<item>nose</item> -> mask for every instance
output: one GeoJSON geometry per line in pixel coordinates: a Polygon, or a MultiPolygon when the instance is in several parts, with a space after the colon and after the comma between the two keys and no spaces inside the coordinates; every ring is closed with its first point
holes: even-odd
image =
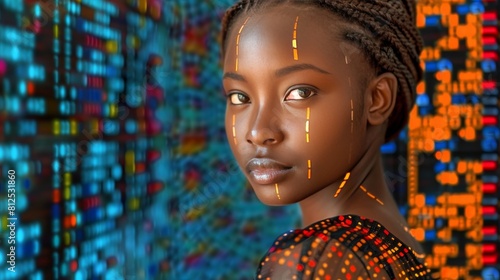
{"type": "Polygon", "coordinates": [[[246,136],[247,142],[253,145],[261,146],[274,145],[279,143],[283,141],[284,137],[283,132],[281,128],[281,122],[279,119],[279,113],[278,109],[271,110],[271,109],[262,108],[256,112],[255,117],[251,123],[246,136]]]}

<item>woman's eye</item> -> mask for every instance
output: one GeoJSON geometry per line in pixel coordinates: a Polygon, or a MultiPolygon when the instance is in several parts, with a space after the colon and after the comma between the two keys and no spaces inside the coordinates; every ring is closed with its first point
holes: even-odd
{"type": "Polygon", "coordinates": [[[229,95],[229,97],[231,104],[235,105],[239,105],[249,103],[249,97],[244,94],[240,93],[233,93],[229,95]]]}
{"type": "Polygon", "coordinates": [[[295,88],[288,93],[285,98],[286,101],[291,100],[301,100],[306,99],[316,94],[316,92],[314,89],[310,88],[295,88]]]}

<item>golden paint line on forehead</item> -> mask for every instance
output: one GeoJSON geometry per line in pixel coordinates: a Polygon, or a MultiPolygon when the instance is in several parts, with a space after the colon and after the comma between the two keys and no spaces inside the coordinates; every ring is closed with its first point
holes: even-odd
{"type": "Polygon", "coordinates": [[[293,53],[294,60],[298,60],[299,58],[298,54],[297,33],[297,28],[298,24],[299,16],[297,16],[294,24],[293,37],[292,43],[293,53]]]}
{"type": "Polygon", "coordinates": [[[244,28],[250,18],[251,17],[247,17],[247,18],[240,28],[236,38],[236,44],[235,51],[236,55],[235,64],[235,69],[236,73],[238,71],[239,57],[239,44],[241,35],[244,28]]]}

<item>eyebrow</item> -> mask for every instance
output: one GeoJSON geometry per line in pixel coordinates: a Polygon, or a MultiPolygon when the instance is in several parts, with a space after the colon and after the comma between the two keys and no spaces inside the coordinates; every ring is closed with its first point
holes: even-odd
{"type": "Polygon", "coordinates": [[[246,81],[244,77],[242,75],[232,72],[228,72],[223,75],[223,79],[229,78],[232,79],[239,81],[246,81]]]}
{"type": "MultiPolygon", "coordinates": [[[[298,71],[311,70],[324,74],[331,74],[331,73],[311,64],[301,63],[303,64],[298,64],[289,66],[279,69],[274,74],[278,77],[282,77],[298,71]]],[[[232,79],[240,81],[246,81],[246,80],[242,75],[232,72],[228,72],[223,75],[223,79],[229,78],[232,79]]]]}
{"type": "Polygon", "coordinates": [[[320,73],[325,74],[332,74],[314,65],[310,64],[302,63],[304,64],[298,64],[286,67],[283,68],[276,71],[275,74],[277,77],[281,77],[290,74],[294,72],[308,70],[313,70],[320,73]]]}

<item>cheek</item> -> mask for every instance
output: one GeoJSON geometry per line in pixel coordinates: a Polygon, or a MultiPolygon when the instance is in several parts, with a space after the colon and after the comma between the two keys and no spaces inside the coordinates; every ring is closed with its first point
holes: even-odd
{"type": "Polygon", "coordinates": [[[343,106],[337,110],[332,110],[332,108],[311,108],[309,120],[305,120],[302,130],[303,140],[302,147],[308,160],[307,165],[308,170],[311,169],[313,174],[317,174],[318,170],[322,170],[327,172],[331,172],[333,168],[338,169],[349,164],[351,155],[351,151],[350,147],[353,146],[353,140],[351,136],[351,114],[349,106],[343,106]]]}
{"type": "Polygon", "coordinates": [[[334,146],[340,148],[337,143],[343,143],[343,140],[348,140],[350,135],[351,121],[350,114],[351,114],[348,102],[342,106],[337,106],[337,108],[332,108],[328,106],[323,106],[315,108],[311,108],[309,120],[306,120],[305,133],[310,135],[308,136],[311,146],[321,146],[323,149],[334,146]]]}
{"type": "Polygon", "coordinates": [[[232,149],[238,144],[238,140],[237,136],[242,136],[237,134],[238,129],[237,128],[237,115],[229,111],[227,113],[226,111],[225,122],[225,127],[227,139],[232,149]]]}
{"type": "Polygon", "coordinates": [[[235,113],[228,110],[225,117],[225,128],[227,140],[233,154],[238,162],[240,161],[240,155],[246,152],[242,149],[247,145],[241,145],[245,140],[246,134],[245,125],[244,120],[245,122],[245,117],[240,114],[235,113]]]}
{"type": "Polygon", "coordinates": [[[306,143],[310,143],[310,123],[311,125],[310,119],[311,109],[309,106],[306,110],[306,114],[305,129],[306,143]]]}
{"type": "Polygon", "coordinates": [[[226,118],[226,131],[228,139],[231,144],[232,145],[236,146],[238,143],[236,129],[236,114],[229,114],[226,118]]]}

